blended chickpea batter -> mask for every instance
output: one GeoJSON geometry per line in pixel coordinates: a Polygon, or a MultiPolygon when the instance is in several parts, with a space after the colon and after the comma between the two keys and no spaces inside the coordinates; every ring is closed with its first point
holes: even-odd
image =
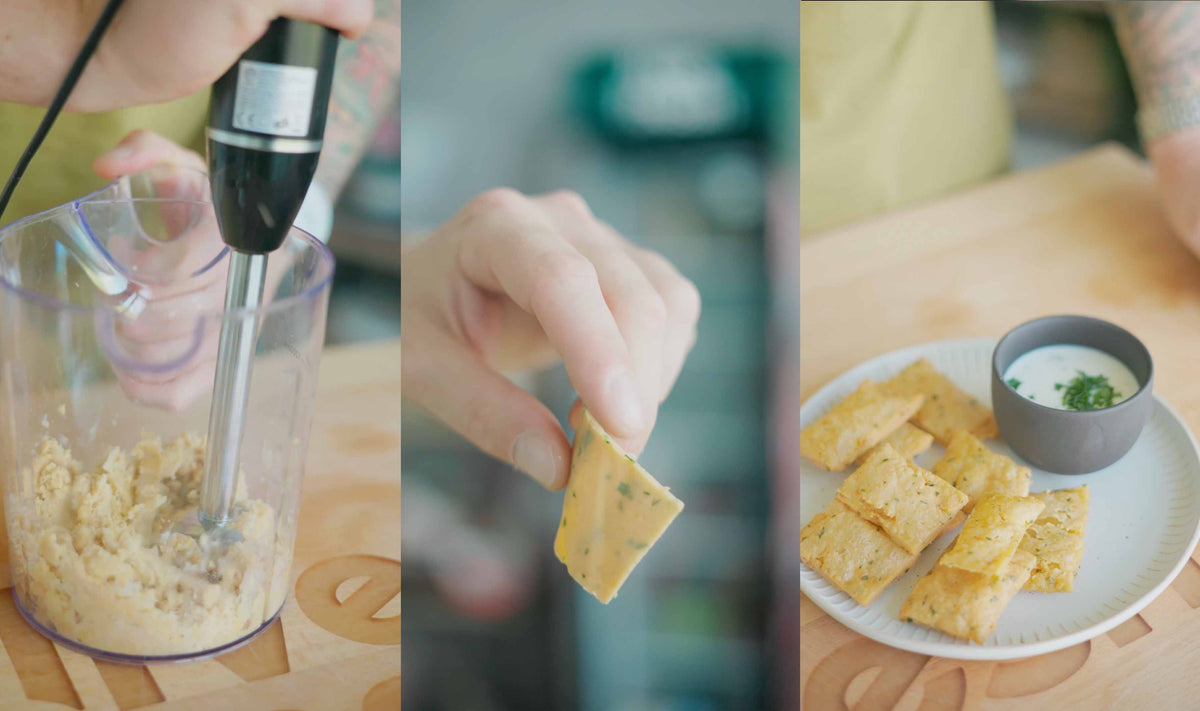
{"type": "Polygon", "coordinates": [[[276,545],[275,511],[263,501],[248,499],[244,485],[239,485],[234,525],[244,539],[221,550],[209,545],[206,535],[197,540],[169,529],[174,515],[196,507],[204,461],[204,438],[188,432],[166,443],[149,433],[128,453],[114,447],[96,471],[85,471],[60,442],[48,437],[39,444],[32,468],[21,473],[36,494],[35,511],[27,511],[12,533],[16,555],[14,578],[32,615],[72,641],[105,651],[136,655],[173,655],[215,648],[252,632],[282,605],[291,550],[276,545]]]}

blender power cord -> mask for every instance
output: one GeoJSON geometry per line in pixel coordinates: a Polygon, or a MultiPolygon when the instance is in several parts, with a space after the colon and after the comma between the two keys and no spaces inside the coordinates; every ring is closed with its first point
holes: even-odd
{"type": "Polygon", "coordinates": [[[88,35],[66,74],[48,107],[47,111],[26,148],[18,160],[3,189],[0,193],[0,216],[1,218],[22,176],[56,120],[104,34],[124,0],[109,0],[88,35]]]}

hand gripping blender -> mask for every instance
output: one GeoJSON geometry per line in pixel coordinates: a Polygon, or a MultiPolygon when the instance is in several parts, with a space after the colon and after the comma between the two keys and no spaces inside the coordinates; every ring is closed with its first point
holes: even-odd
{"type": "MultiPolygon", "coordinates": [[[[207,134],[207,148],[212,197],[221,236],[230,249],[230,264],[225,299],[225,315],[254,312],[263,301],[268,254],[281,246],[303,202],[317,166],[324,131],[339,37],[336,31],[306,22],[277,18],[259,40],[213,85],[207,134]]],[[[198,513],[199,524],[217,543],[240,540],[240,533],[224,527],[234,519],[233,509],[257,332],[257,318],[248,315],[244,318],[225,318],[221,330],[208,432],[205,464],[198,513]]]]}

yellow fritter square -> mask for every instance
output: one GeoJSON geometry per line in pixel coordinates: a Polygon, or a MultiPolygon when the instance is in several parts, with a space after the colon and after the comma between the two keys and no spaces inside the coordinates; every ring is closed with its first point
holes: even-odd
{"type": "MultiPolygon", "coordinates": [[[[910,459],[927,450],[933,443],[933,436],[926,432],[906,422],[886,437],[877,447],[885,443],[890,444],[905,458],[910,459]]],[[[867,453],[859,457],[854,464],[862,465],[870,454],[869,450],[867,453]]]]}
{"type": "Polygon", "coordinates": [[[635,567],[684,507],[683,503],[658,482],[614,442],[585,409],[575,437],[569,480],[565,492],[562,515],[554,544],[555,554],[575,580],[602,603],[609,602],[635,567]]]}
{"type": "Polygon", "coordinates": [[[971,498],[966,507],[967,512],[986,494],[994,493],[1020,497],[1028,496],[1032,472],[1028,467],[1020,466],[1010,459],[989,449],[975,437],[966,431],[960,430],[952,436],[945,455],[931,471],[971,498]]]}
{"type": "Polygon", "coordinates": [[[1034,554],[1038,560],[1024,589],[1046,592],[1072,592],[1073,582],[1081,564],[1084,550],[1084,535],[1089,504],[1089,492],[1086,485],[1081,487],[1030,494],[1045,503],[1045,508],[1029,528],[1020,544],[1020,549],[1034,554]]]}
{"type": "Polygon", "coordinates": [[[969,639],[982,644],[992,633],[1004,609],[1029,578],[1030,572],[1036,562],[1036,557],[1022,550],[1016,550],[1000,577],[994,577],[936,564],[929,574],[918,580],[912,591],[901,607],[899,615],[901,620],[925,625],[959,638],[969,639]]]}
{"type": "Polygon", "coordinates": [[[869,605],[888,585],[905,572],[915,562],[917,555],[904,550],[876,526],[865,520],[835,499],[824,512],[814,517],[801,531],[800,548],[802,561],[861,605],[869,605]]]}
{"type": "Polygon", "coordinates": [[[955,430],[966,430],[982,439],[995,438],[999,433],[992,411],[959,388],[956,384],[934,368],[926,359],[919,359],[899,374],[884,384],[885,389],[899,395],[909,395],[920,394],[925,396],[924,404],[912,419],[920,428],[932,434],[939,443],[947,446],[955,430]]]}
{"type": "Polygon", "coordinates": [[[924,399],[920,394],[900,396],[887,393],[876,383],[868,379],[863,381],[856,390],[840,402],[818,420],[800,432],[800,452],[819,466],[830,471],[841,471],[903,424],[916,413],[924,399]]]}
{"type": "Polygon", "coordinates": [[[1025,536],[1026,531],[1046,505],[1035,497],[1015,497],[998,494],[989,494],[980,500],[968,517],[960,534],[941,560],[940,565],[992,576],[998,575],[1005,567],[1025,536]]]}
{"type": "Polygon", "coordinates": [[[837,498],[865,519],[878,526],[899,545],[911,553],[919,553],[928,543],[966,504],[968,498],[947,483],[903,457],[889,444],[884,443],[875,449],[864,464],[848,477],[838,489],[837,498]]]}

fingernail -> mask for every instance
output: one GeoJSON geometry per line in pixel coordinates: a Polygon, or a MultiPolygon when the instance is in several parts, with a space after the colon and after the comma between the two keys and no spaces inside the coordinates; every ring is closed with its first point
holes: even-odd
{"type": "Polygon", "coordinates": [[[126,160],[132,156],[132,149],[127,146],[117,146],[110,150],[106,153],[101,155],[101,158],[106,161],[118,161],[118,162],[126,160]]]}
{"type": "Polygon", "coordinates": [[[609,375],[606,390],[609,415],[617,421],[612,423],[620,430],[617,434],[630,435],[639,433],[645,424],[640,399],[631,374],[626,368],[620,368],[615,370],[609,375]]]}
{"type": "Polygon", "coordinates": [[[558,478],[559,457],[551,443],[541,436],[533,432],[523,432],[515,439],[512,448],[511,462],[513,466],[529,475],[548,489],[553,488],[558,478]]]}

